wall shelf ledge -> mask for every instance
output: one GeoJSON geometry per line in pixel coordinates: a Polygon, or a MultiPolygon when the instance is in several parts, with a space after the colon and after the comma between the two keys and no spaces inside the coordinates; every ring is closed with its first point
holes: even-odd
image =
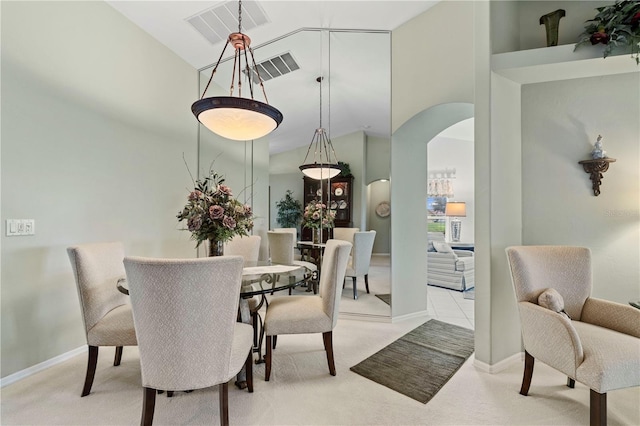
{"type": "Polygon", "coordinates": [[[574,52],[575,44],[573,44],[495,54],[492,57],[492,70],[508,79],[521,84],[526,84],[555,81],[636,72],[640,72],[640,68],[630,54],[623,52],[602,58],[604,46],[582,46],[574,52]]]}

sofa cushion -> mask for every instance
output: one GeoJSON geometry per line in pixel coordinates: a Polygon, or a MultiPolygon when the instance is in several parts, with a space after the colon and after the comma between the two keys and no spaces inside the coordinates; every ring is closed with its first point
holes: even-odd
{"type": "Polygon", "coordinates": [[[439,241],[435,241],[434,240],[433,245],[436,251],[440,253],[453,253],[453,251],[451,247],[445,242],[439,241]]]}

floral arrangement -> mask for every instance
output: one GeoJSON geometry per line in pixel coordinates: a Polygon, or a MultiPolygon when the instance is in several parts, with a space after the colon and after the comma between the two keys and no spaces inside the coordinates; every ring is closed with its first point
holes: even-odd
{"type": "Polygon", "coordinates": [[[637,64],[640,64],[640,2],[636,0],[617,0],[615,4],[596,8],[598,12],[593,19],[586,21],[585,31],[580,35],[580,39],[576,45],[574,50],[583,44],[590,43],[593,45],[600,44],[606,45],[603,54],[604,59],[610,54],[615,47],[622,46],[631,46],[631,56],[635,59],[637,64]]]}
{"type": "Polygon", "coordinates": [[[234,198],[231,189],[225,185],[223,177],[215,173],[210,173],[209,177],[196,180],[194,190],[189,193],[187,203],[182,211],[177,215],[178,221],[186,220],[188,229],[192,234],[192,238],[197,241],[197,248],[205,240],[212,240],[225,242],[237,235],[247,236],[253,227],[253,216],[251,207],[240,202],[234,198]]]}
{"type": "Polygon", "coordinates": [[[336,217],[335,211],[328,210],[325,204],[317,200],[310,201],[304,209],[302,227],[314,229],[327,228],[332,228],[334,225],[335,215],[336,217]]]}

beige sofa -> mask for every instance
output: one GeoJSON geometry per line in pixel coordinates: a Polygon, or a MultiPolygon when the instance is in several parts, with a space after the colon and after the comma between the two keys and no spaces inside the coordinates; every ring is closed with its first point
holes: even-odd
{"type": "Polygon", "coordinates": [[[427,254],[427,284],[460,291],[465,291],[475,286],[474,277],[474,252],[465,250],[452,250],[450,246],[445,242],[443,234],[428,232],[429,250],[427,254]]]}

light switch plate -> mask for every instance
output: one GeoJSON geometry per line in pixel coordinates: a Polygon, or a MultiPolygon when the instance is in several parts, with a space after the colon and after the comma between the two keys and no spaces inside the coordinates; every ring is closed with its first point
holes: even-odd
{"type": "Polygon", "coordinates": [[[35,235],[35,219],[6,219],[6,236],[12,236],[35,235]]]}

